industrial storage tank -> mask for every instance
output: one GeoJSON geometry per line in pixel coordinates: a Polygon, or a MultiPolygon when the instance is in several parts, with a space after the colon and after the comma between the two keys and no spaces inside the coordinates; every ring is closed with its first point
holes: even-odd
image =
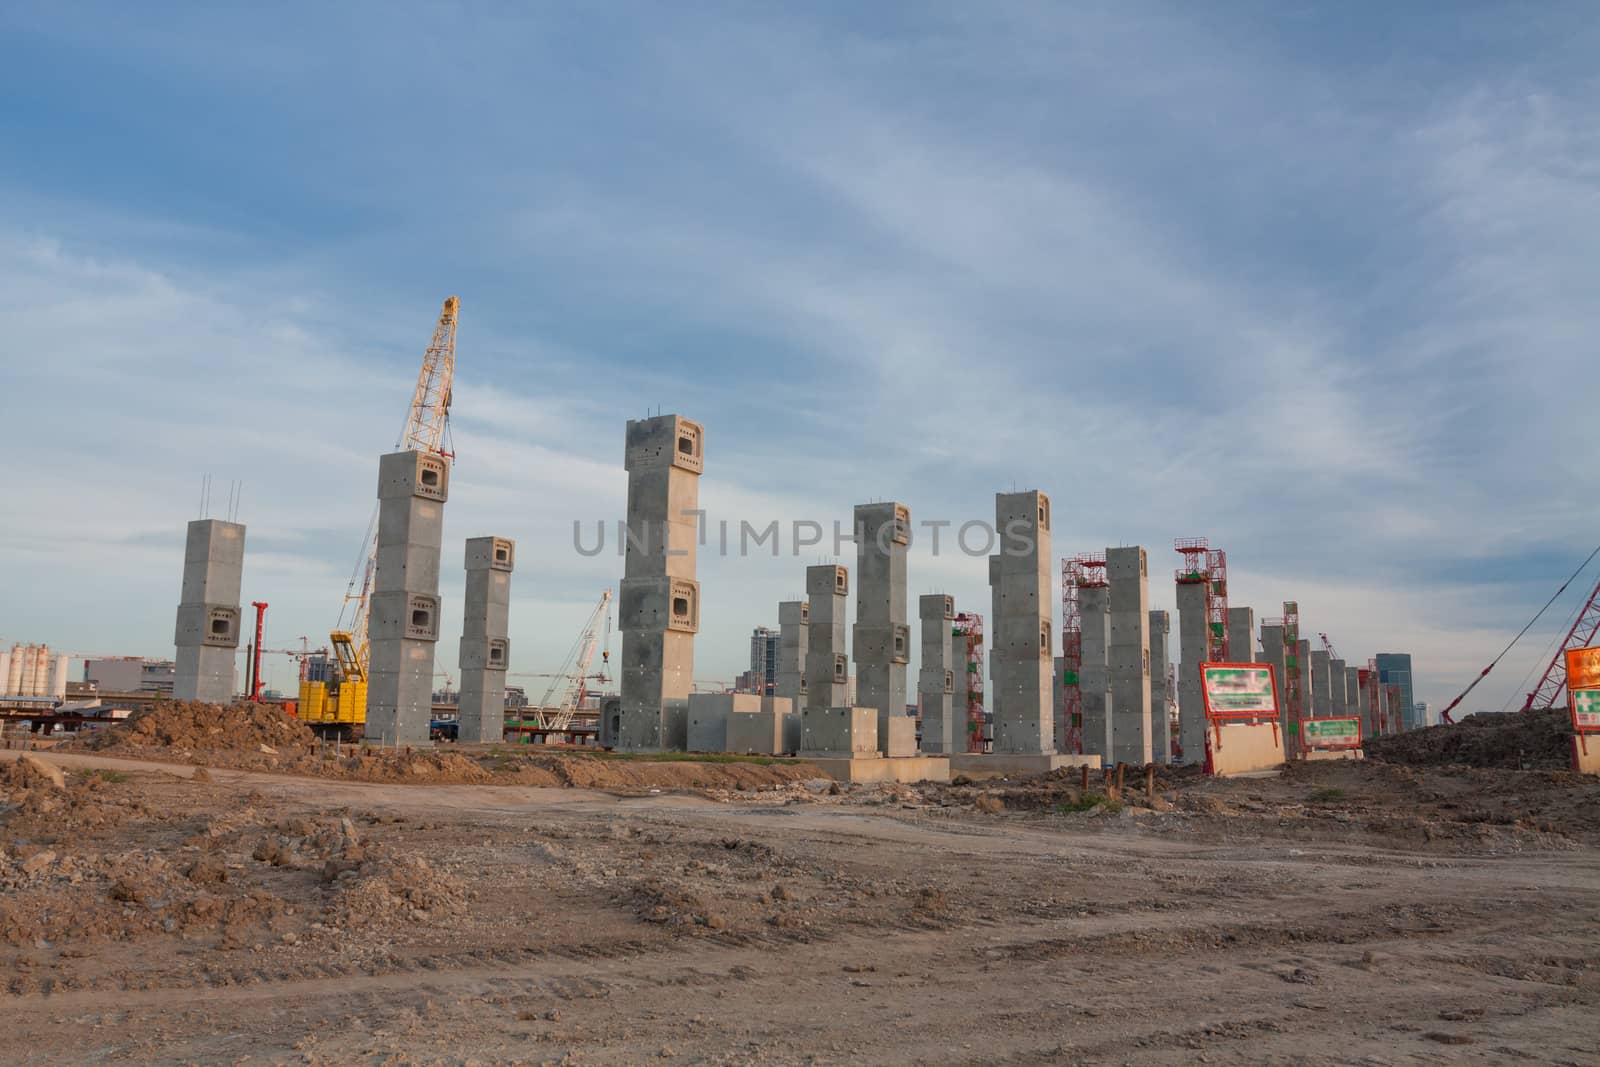
{"type": "Polygon", "coordinates": [[[22,644],[18,643],[13,646],[9,659],[9,663],[4,682],[4,694],[13,696],[21,694],[21,677],[26,651],[22,644]]]}

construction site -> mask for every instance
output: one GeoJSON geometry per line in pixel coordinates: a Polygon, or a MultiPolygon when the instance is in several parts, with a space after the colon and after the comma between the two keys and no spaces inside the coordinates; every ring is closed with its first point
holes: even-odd
{"type": "Polygon", "coordinates": [[[1339,649],[1293,599],[1249,607],[1229,600],[1228,553],[1204,537],[1175,535],[1171,548],[1062,546],[1046,491],[996,492],[986,605],[910,590],[911,506],[891,500],[854,505],[850,556],[795,568],[804,598],[744,607],[759,627],[750,675],[734,685],[697,683],[699,483],[716,472],[715,423],[670,413],[617,422],[627,486],[624,558],[559,664],[525,664],[517,655],[509,608],[542,563],[518,558],[514,528],[444,540],[454,454],[448,445],[460,303],[443,302],[396,446],[376,457],[375,514],[326,646],[268,650],[267,601],[240,602],[250,555],[235,493],[223,518],[192,519],[170,573],[178,592],[171,664],[127,667],[116,686],[69,682],[69,653],[20,644],[0,656],[0,955],[9,1024],[0,1057],[14,1063],[1274,1063],[1597,1062],[1586,1022],[1600,999],[1600,648],[1600,584],[1578,606],[1518,712],[1470,714],[1471,686],[1431,725],[1413,696],[1410,655],[1339,649]],[[290,656],[299,674],[293,694],[266,693],[263,655],[290,656]],[[1151,607],[1152,569],[1174,594],[1178,617],[1151,607]],[[465,572],[461,603],[440,597],[442,568],[465,572]],[[444,614],[463,619],[457,648],[439,648],[444,614]]]}

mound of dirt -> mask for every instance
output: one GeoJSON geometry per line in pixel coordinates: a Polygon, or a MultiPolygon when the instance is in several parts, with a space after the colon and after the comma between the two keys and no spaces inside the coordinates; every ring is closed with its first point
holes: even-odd
{"type": "Polygon", "coordinates": [[[1520,713],[1476,713],[1456,723],[1367,740],[1364,745],[1367,758],[1390,763],[1424,766],[1458,765],[1482,768],[1568,770],[1571,761],[1569,712],[1563,707],[1520,713]]]}
{"type": "Polygon", "coordinates": [[[122,723],[96,731],[62,746],[63,750],[118,751],[160,749],[211,751],[260,752],[263,746],[286,755],[314,751],[318,739],[306,725],[274,705],[250,703],[226,706],[197,702],[167,702],[138,711],[122,723]]]}
{"type": "Polygon", "coordinates": [[[610,758],[572,753],[519,755],[499,758],[494,765],[494,780],[519,784],[550,785],[624,792],[643,792],[653,789],[757,789],[816,779],[820,773],[814,765],[797,762],[760,763],[733,761],[662,760],[610,758]]]}

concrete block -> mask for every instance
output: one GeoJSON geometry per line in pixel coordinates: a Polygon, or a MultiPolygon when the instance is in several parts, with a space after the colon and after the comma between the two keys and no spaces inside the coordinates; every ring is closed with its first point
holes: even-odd
{"type": "Polygon", "coordinates": [[[1208,760],[1213,775],[1223,776],[1272,774],[1283,765],[1285,759],[1281,733],[1276,723],[1239,723],[1223,725],[1207,732],[1208,760]]]}
{"type": "Polygon", "coordinates": [[[377,498],[381,501],[418,498],[443,504],[448,498],[449,464],[446,458],[436,454],[417,451],[403,451],[380,456],[377,498]]]}
{"type": "Polygon", "coordinates": [[[242,567],[246,537],[245,525],[214,519],[202,519],[189,522],[186,531],[185,563],[200,563],[225,566],[242,567]]]}
{"type": "Polygon", "coordinates": [[[869,707],[839,707],[825,709],[807,708],[802,715],[802,740],[800,756],[838,757],[842,758],[877,757],[879,748],[877,709],[869,707]]]}
{"type": "Polygon", "coordinates": [[[462,637],[459,643],[459,667],[462,672],[475,671],[505,672],[509,667],[509,640],[503,637],[485,638],[462,637]]]}
{"type": "Polygon", "coordinates": [[[443,504],[437,501],[410,497],[383,500],[379,502],[378,546],[410,544],[438,549],[442,544],[443,522],[443,504]]]}
{"type": "Polygon", "coordinates": [[[661,468],[672,468],[698,474],[703,472],[704,429],[700,424],[677,415],[665,415],[639,420],[629,420],[626,429],[624,467],[630,472],[661,468]]]}
{"type": "Polygon", "coordinates": [[[508,573],[514,570],[515,560],[515,542],[510,539],[492,536],[486,536],[466,539],[464,549],[464,569],[468,571],[494,570],[508,573]]]}
{"type": "Polygon", "coordinates": [[[475,672],[471,675],[463,674],[458,699],[458,742],[470,744],[498,744],[504,740],[505,711],[505,696],[504,675],[497,672],[475,672]]]}
{"type": "Polygon", "coordinates": [[[225,705],[232,704],[238,692],[236,680],[236,650],[231,648],[188,645],[176,647],[174,661],[174,698],[183,701],[195,701],[225,705]]]}
{"type": "Polygon", "coordinates": [[[857,624],[852,633],[853,645],[852,654],[858,665],[858,672],[863,663],[887,663],[906,664],[909,659],[909,627],[905,625],[871,626],[857,624]]]}
{"type": "Polygon", "coordinates": [[[717,752],[727,751],[727,725],[730,715],[747,715],[761,712],[763,699],[759,694],[724,693],[720,694],[691,694],[688,698],[687,744],[691,751],[717,752]]]}
{"type": "Polygon", "coordinates": [[[1027,776],[1047,773],[1064,768],[1088,767],[1098,770],[1103,763],[1098,755],[1060,754],[1017,754],[995,753],[988,754],[960,753],[949,757],[950,774],[977,779],[1005,776],[1027,776]]]}
{"type": "Polygon", "coordinates": [[[372,645],[369,652],[368,676],[380,674],[403,674],[409,677],[425,679],[430,686],[434,672],[436,644],[424,641],[397,640],[377,643],[372,645]]]}
{"type": "MultiPolygon", "coordinates": [[[[726,716],[726,740],[725,751],[738,754],[769,755],[780,755],[787,751],[784,733],[786,716],[773,709],[760,709],[753,712],[733,712],[726,716]]],[[[691,720],[691,749],[694,745],[693,724],[691,720]]]]}
{"type": "Polygon", "coordinates": [[[813,757],[808,760],[823,773],[836,781],[857,784],[889,783],[948,782],[950,778],[949,759],[937,757],[884,758],[880,757],[846,758],[813,757]]]}
{"type": "Polygon", "coordinates": [[[205,646],[230,649],[238,647],[240,640],[240,609],[235,606],[208,604],[181,604],[177,610],[174,644],[178,646],[205,646]]]}
{"type": "Polygon", "coordinates": [[[374,593],[370,599],[369,633],[374,648],[381,642],[390,640],[438,641],[440,598],[436,595],[400,591],[374,593]]]}
{"type": "Polygon", "coordinates": [[[901,714],[879,718],[880,753],[891,758],[915,756],[917,752],[916,733],[916,721],[907,715],[901,714]]]}
{"type": "Polygon", "coordinates": [[[486,604],[474,612],[470,607],[463,620],[462,637],[475,638],[504,637],[508,635],[509,621],[509,606],[505,604],[486,604]]]}
{"type": "Polygon", "coordinates": [[[476,570],[466,572],[465,578],[464,603],[468,612],[476,613],[481,610],[483,605],[493,605],[508,606],[510,602],[510,576],[509,572],[476,570]]]}
{"type": "Polygon", "coordinates": [[[239,605],[242,582],[242,565],[235,563],[202,562],[196,563],[186,563],[182,579],[180,603],[199,604],[204,603],[230,605],[239,605]]]}
{"type": "Polygon", "coordinates": [[[843,597],[849,594],[849,575],[846,567],[835,565],[817,565],[806,568],[806,591],[811,600],[811,609],[814,615],[817,609],[816,598],[835,596],[843,597]]]}
{"type": "Polygon", "coordinates": [[[437,546],[406,544],[381,546],[376,549],[375,588],[393,590],[402,589],[418,593],[438,594],[440,574],[440,553],[437,546]]]}
{"type": "Polygon", "coordinates": [[[622,578],[619,591],[618,608],[619,628],[625,631],[668,631],[692,634],[698,631],[699,583],[689,579],[665,577],[644,578],[622,578]]]}

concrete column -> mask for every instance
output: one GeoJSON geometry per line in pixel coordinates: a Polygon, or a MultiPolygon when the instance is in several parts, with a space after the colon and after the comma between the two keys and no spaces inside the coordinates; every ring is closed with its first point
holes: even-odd
{"type": "Polygon", "coordinates": [[[779,643],[779,658],[776,681],[776,696],[793,699],[796,707],[802,706],[807,687],[805,672],[809,622],[809,609],[806,601],[785,601],[778,604],[780,632],[779,643]]]}
{"type": "Polygon", "coordinates": [[[1206,724],[1199,666],[1208,657],[1208,630],[1205,582],[1178,582],[1176,586],[1181,656],[1182,660],[1178,680],[1179,691],[1180,737],[1184,764],[1199,764],[1204,761],[1206,724]]]}
{"type": "Polygon", "coordinates": [[[1227,629],[1229,645],[1229,658],[1231,662],[1242,663],[1256,662],[1255,641],[1255,624],[1253,608],[1247,607],[1229,607],[1227,614],[1227,629]]]}
{"type": "Polygon", "coordinates": [[[1064,658],[1060,654],[1053,658],[1052,679],[1051,711],[1055,741],[1058,751],[1065,751],[1064,746],[1067,733],[1064,715],[1064,658]]]}
{"type": "Polygon", "coordinates": [[[1171,762],[1171,735],[1170,708],[1176,695],[1168,693],[1170,615],[1167,611],[1148,612],[1150,644],[1151,717],[1152,757],[1154,762],[1163,764],[1171,762]]]}
{"type": "Polygon", "coordinates": [[[996,693],[1000,696],[993,714],[994,753],[1042,755],[1055,754],[1054,717],[1049,706],[1053,657],[1050,537],[1050,501],[1038,490],[996,494],[996,523],[1001,551],[989,559],[994,612],[989,639],[996,693]]]}
{"type": "Polygon", "coordinates": [[[846,601],[849,590],[849,572],[844,566],[826,564],[807,567],[806,588],[808,598],[808,627],[806,670],[806,708],[819,711],[850,706],[848,694],[850,672],[848,656],[845,651],[846,631],[846,601]]]}
{"type": "Polygon", "coordinates": [[[1359,668],[1352,666],[1347,666],[1345,670],[1345,695],[1344,716],[1349,717],[1361,717],[1364,710],[1362,706],[1359,685],[1359,668]]]}
{"type": "Polygon", "coordinates": [[[377,555],[369,619],[369,663],[365,741],[383,746],[428,744],[430,737],[434,664],[440,625],[439,578],[444,505],[448,498],[449,464],[444,456],[412,450],[384,455],[379,461],[377,555]]]}
{"type": "Polygon", "coordinates": [[[1147,553],[1142,547],[1107,548],[1107,571],[1109,583],[1109,661],[1112,698],[1112,761],[1140,766],[1152,762],[1151,679],[1147,553]]]}
{"type": "Polygon", "coordinates": [[[515,542],[509,539],[490,536],[469,539],[465,542],[464,565],[466,572],[463,627],[459,650],[460,689],[458,699],[458,740],[463,743],[499,743],[504,740],[505,712],[505,681],[509,663],[508,619],[510,574],[514,568],[515,542]]]}
{"type": "Polygon", "coordinates": [[[966,637],[952,634],[951,645],[952,679],[951,704],[951,753],[964,753],[969,751],[970,728],[969,723],[969,703],[971,695],[973,676],[969,671],[966,637]]]}
{"type": "Polygon", "coordinates": [[[1110,622],[1110,586],[1100,585],[1079,587],[1082,662],[1080,672],[1083,754],[1100,756],[1108,764],[1114,760],[1113,745],[1114,698],[1110,666],[1111,629],[1110,622]]]}
{"type": "Polygon", "coordinates": [[[242,524],[202,518],[188,523],[180,599],[175,628],[175,700],[230,704],[236,696],[236,658],[240,635],[240,593],[246,528],[242,524]]]}
{"type": "Polygon", "coordinates": [[[1332,717],[1332,697],[1330,659],[1328,652],[1319,649],[1310,651],[1312,715],[1317,718],[1332,717]]]}
{"type": "Polygon", "coordinates": [[[627,421],[624,464],[629,476],[625,568],[619,594],[619,627],[623,634],[619,749],[635,751],[683,750],[687,745],[688,699],[692,686],[695,635],[699,629],[700,587],[695,579],[698,532],[698,484],[703,468],[704,433],[702,425],[677,415],[627,421]]]}
{"type": "MultiPolygon", "coordinates": [[[[953,638],[954,614],[953,598],[943,594],[932,594],[919,597],[919,616],[921,624],[921,647],[919,663],[918,689],[922,728],[921,748],[924,753],[946,755],[959,750],[955,746],[965,735],[956,726],[954,701],[957,667],[953,657],[953,638]]],[[[965,663],[960,665],[960,674],[965,674],[965,663]]]]}
{"type": "Polygon", "coordinates": [[[910,640],[907,610],[906,559],[910,538],[909,509],[900,503],[859,504],[854,510],[857,563],[856,621],[852,647],[857,685],[856,705],[877,708],[879,751],[889,756],[891,739],[906,728],[890,720],[906,720],[907,668],[910,640]]]}
{"type": "Polygon", "coordinates": [[[1287,709],[1285,682],[1285,660],[1284,627],[1281,620],[1275,623],[1263,623],[1260,628],[1260,636],[1263,649],[1263,662],[1272,667],[1276,699],[1278,703],[1282,736],[1287,739],[1290,720],[1287,709]]]}
{"type": "Polygon", "coordinates": [[[1344,716],[1346,705],[1345,683],[1346,675],[1346,664],[1343,659],[1329,659],[1330,711],[1331,716],[1344,716]]]}

